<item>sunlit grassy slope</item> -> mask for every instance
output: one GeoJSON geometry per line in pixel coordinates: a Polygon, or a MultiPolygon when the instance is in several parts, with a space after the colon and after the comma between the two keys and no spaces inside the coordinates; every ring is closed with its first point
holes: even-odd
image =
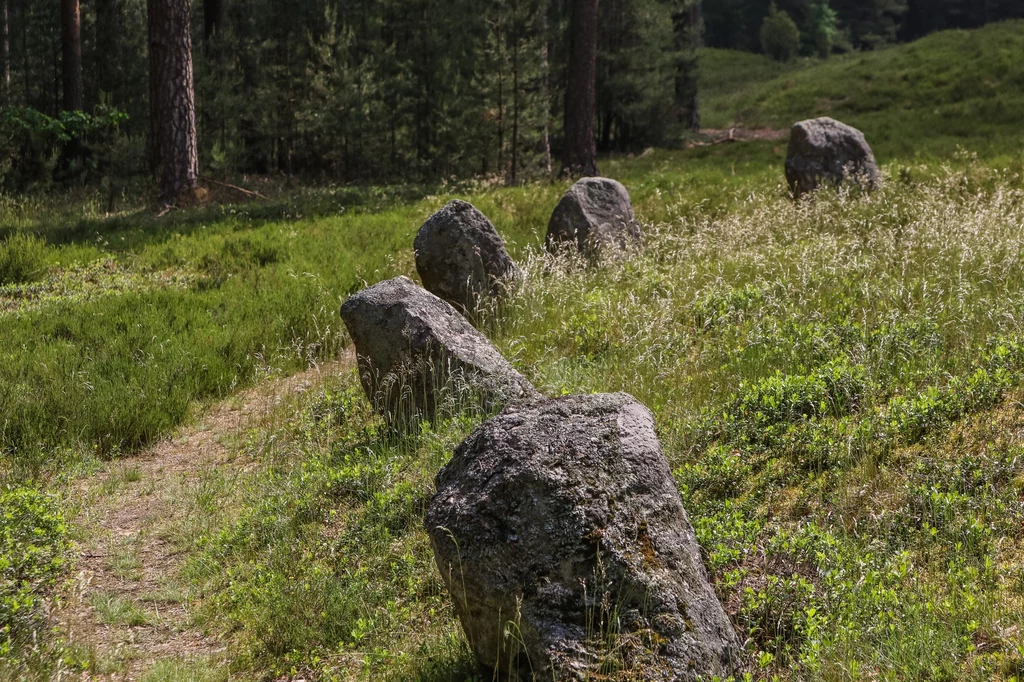
{"type": "MultiPolygon", "coordinates": [[[[797,206],[769,181],[752,181],[747,195],[726,209],[691,204],[688,192],[668,192],[640,204],[648,242],[643,256],[594,268],[575,267],[527,249],[517,251],[528,277],[493,337],[504,353],[547,394],[628,391],[652,408],[668,458],[720,596],[747,646],[743,664],[755,680],[1019,680],[1024,672],[1024,331],[1024,177],[975,165],[922,180],[895,180],[873,197],[827,195],[797,206]]],[[[373,416],[352,373],[288,405],[238,449],[241,460],[258,462],[251,475],[213,479],[182,532],[191,553],[188,578],[207,599],[202,612],[206,626],[234,634],[236,665],[271,679],[290,672],[322,679],[467,682],[493,679],[477,672],[436,570],[422,521],[437,471],[483,415],[462,414],[396,441],[373,416]]],[[[498,201],[491,215],[508,217],[519,204],[498,201]]],[[[610,662],[606,680],[623,680],[610,662]]]]}
{"type": "Polygon", "coordinates": [[[884,157],[944,156],[951,153],[960,145],[989,156],[1019,156],[1024,138],[1020,117],[1024,107],[1024,21],[1009,21],[973,31],[949,31],[935,34],[917,42],[870,53],[839,54],[826,61],[802,60],[782,66],[760,56],[708,49],[703,58],[703,117],[706,125],[786,128],[796,121],[822,115],[832,116],[864,130],[873,146],[884,157]]]}

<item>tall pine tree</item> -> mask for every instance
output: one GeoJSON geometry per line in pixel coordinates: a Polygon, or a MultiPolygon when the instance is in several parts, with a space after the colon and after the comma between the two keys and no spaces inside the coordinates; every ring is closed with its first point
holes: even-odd
{"type": "Polygon", "coordinates": [[[596,99],[596,69],[598,38],[598,0],[572,0],[568,40],[570,45],[565,100],[565,158],[563,164],[564,171],[574,177],[597,175],[596,144],[594,126],[596,99]]]}
{"type": "Polygon", "coordinates": [[[193,76],[191,32],[191,0],[149,0],[150,101],[154,159],[162,202],[172,203],[187,200],[197,187],[199,175],[193,76]]]}

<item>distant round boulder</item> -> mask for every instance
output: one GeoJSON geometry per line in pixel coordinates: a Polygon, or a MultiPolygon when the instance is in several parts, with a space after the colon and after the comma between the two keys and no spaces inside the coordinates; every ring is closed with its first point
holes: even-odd
{"type": "Polygon", "coordinates": [[[488,409],[517,400],[536,399],[539,395],[530,382],[512,367],[496,348],[453,307],[405,277],[400,277],[373,285],[350,297],[341,308],[341,315],[355,345],[361,384],[376,410],[395,426],[424,418],[433,418],[441,405],[481,404],[488,409]]]}
{"type": "Polygon", "coordinates": [[[640,243],[642,237],[639,225],[635,217],[629,193],[621,183],[607,178],[583,178],[571,187],[557,205],[550,219],[545,245],[549,251],[555,252],[567,243],[574,244],[579,251],[592,258],[601,255],[614,255],[640,243]]]}
{"type": "Polygon", "coordinates": [[[665,682],[729,677],[739,661],[740,647],[729,619],[709,583],[696,539],[657,437],[652,413],[630,396],[621,394],[578,396],[513,405],[472,432],[436,478],[437,491],[424,518],[438,566],[477,661],[497,673],[495,679],[580,681],[602,679],[609,665],[628,673],[622,679],[665,682]]]}
{"type": "Polygon", "coordinates": [[[504,242],[488,218],[468,202],[455,199],[430,217],[419,230],[414,242],[416,267],[425,288],[454,306],[462,313],[473,316],[488,298],[499,299],[520,273],[518,268],[507,252],[504,242]]]}
{"type": "Polygon", "coordinates": [[[825,185],[836,186],[848,179],[858,181],[871,190],[880,183],[880,173],[872,151],[861,131],[828,117],[823,117],[797,123],[793,126],[785,166],[787,180],[794,197],[798,198],[825,185]]]}

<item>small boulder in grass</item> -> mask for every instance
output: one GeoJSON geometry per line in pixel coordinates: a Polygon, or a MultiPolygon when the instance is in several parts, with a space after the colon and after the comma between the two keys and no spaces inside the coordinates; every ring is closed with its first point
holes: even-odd
{"type": "Polygon", "coordinates": [[[714,592],[701,559],[699,546],[657,437],[652,413],[630,396],[621,394],[568,397],[515,405],[480,426],[460,446],[436,479],[437,490],[425,518],[438,566],[477,661],[499,679],[579,681],[601,679],[609,664],[627,673],[622,679],[656,682],[725,678],[736,672],[741,648],[729,619],[714,592]]]}
{"type": "Polygon", "coordinates": [[[621,183],[607,178],[584,178],[573,185],[558,203],[550,219],[545,245],[549,251],[556,251],[568,243],[590,258],[620,255],[641,244],[642,234],[634,213],[629,193],[621,183]]]}
{"type": "Polygon", "coordinates": [[[418,231],[414,244],[416,267],[425,288],[454,306],[462,313],[473,316],[484,303],[501,299],[510,284],[519,277],[520,271],[508,253],[503,240],[489,219],[468,202],[456,200],[449,203],[429,218],[418,231]]]}
{"type": "Polygon", "coordinates": [[[488,339],[449,304],[404,277],[400,277],[373,285],[350,297],[341,308],[341,315],[356,348],[359,373],[364,390],[376,409],[391,425],[401,425],[421,419],[432,419],[443,404],[460,405],[466,401],[490,409],[518,400],[536,399],[539,395],[530,382],[514,369],[488,339]]]}
{"type": "Polygon", "coordinates": [[[828,117],[824,117],[796,123],[792,130],[785,167],[787,181],[795,198],[799,198],[824,186],[837,186],[848,179],[859,182],[869,189],[875,189],[880,181],[880,173],[873,153],[863,133],[857,129],[828,117]]]}

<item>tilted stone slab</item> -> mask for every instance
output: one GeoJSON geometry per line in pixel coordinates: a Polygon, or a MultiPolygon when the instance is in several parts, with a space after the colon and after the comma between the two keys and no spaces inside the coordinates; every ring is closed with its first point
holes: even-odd
{"type": "Polygon", "coordinates": [[[454,200],[431,216],[420,228],[414,242],[416,267],[424,286],[427,290],[451,304],[464,314],[474,317],[480,307],[503,297],[514,280],[519,277],[520,271],[506,250],[505,244],[492,223],[484,214],[465,201],[454,200]]]}
{"type": "Polygon", "coordinates": [[[440,405],[468,400],[488,408],[513,401],[537,397],[537,392],[529,382],[507,362],[500,352],[453,307],[405,277],[399,277],[372,286],[350,297],[341,308],[341,315],[355,344],[361,381],[365,391],[377,410],[393,423],[420,418],[432,418],[440,405]]]}
{"type": "Polygon", "coordinates": [[[453,458],[436,478],[437,491],[425,518],[439,568],[478,663],[498,671],[497,679],[574,680],[597,679],[601,659],[617,646],[632,680],[678,681],[726,677],[734,671],[741,650],[732,626],[709,582],[696,539],[658,440],[650,411],[627,394],[566,397],[512,406],[477,429],[456,450],[453,458]],[[619,629],[603,638],[592,633],[619,629]]]}
{"type": "Polygon", "coordinates": [[[828,117],[824,117],[797,123],[793,126],[785,166],[786,178],[794,197],[798,198],[823,186],[836,186],[847,180],[855,180],[870,189],[877,187],[880,181],[880,174],[874,155],[862,132],[852,127],[828,117]]]}
{"type": "Polygon", "coordinates": [[[607,178],[583,178],[571,187],[557,205],[550,219],[546,240],[547,250],[554,252],[572,243],[582,253],[590,257],[619,255],[640,244],[642,237],[639,225],[635,217],[629,193],[621,183],[607,178]]]}

